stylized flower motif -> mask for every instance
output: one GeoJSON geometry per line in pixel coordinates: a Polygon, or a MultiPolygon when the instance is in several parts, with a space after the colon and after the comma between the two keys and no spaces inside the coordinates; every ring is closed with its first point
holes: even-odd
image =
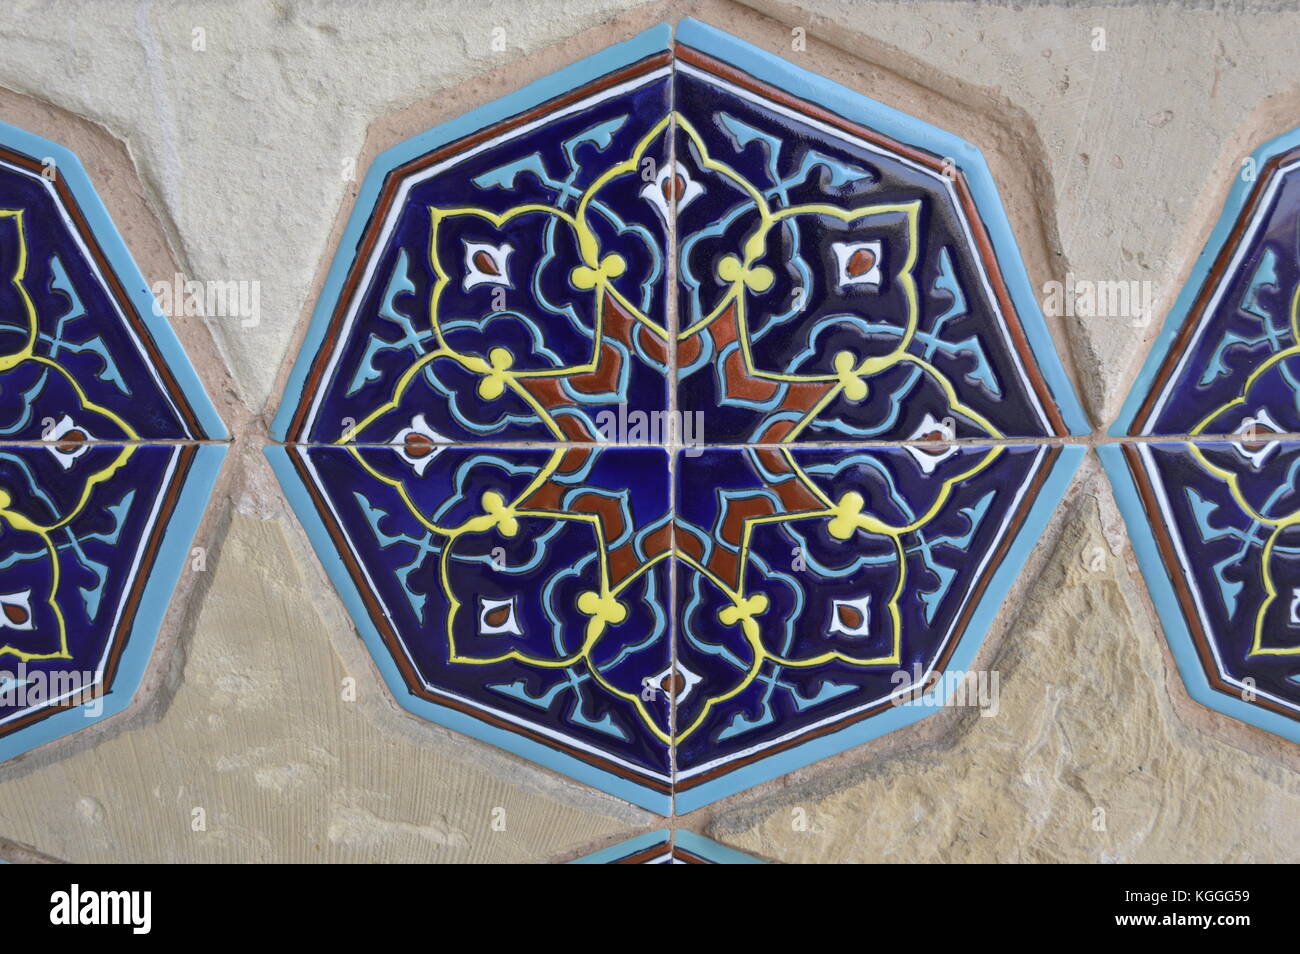
{"type": "Polygon", "coordinates": [[[1245,418],[1233,433],[1242,436],[1243,440],[1233,445],[1235,450],[1257,470],[1264,465],[1281,444],[1277,441],[1268,439],[1270,435],[1281,434],[1281,428],[1274,420],[1266,407],[1258,407],[1253,416],[1245,418]]]}
{"type": "Polygon", "coordinates": [[[680,162],[662,165],[651,181],[642,188],[641,196],[652,205],[663,222],[667,224],[673,216],[684,210],[705,192],[703,186],[693,178],[685,165],[680,162]]]}
{"type": "Polygon", "coordinates": [[[881,259],[882,255],[882,243],[878,240],[864,242],[833,242],[831,247],[835,255],[839,273],[837,284],[841,289],[851,286],[863,286],[870,289],[878,289],[882,281],[881,259]]]}
{"type": "Polygon", "coordinates": [[[64,469],[71,468],[76,460],[85,453],[94,437],[89,431],[77,425],[70,416],[64,414],[45,435],[45,439],[51,442],[47,448],[64,469]]]}
{"type": "Polygon", "coordinates": [[[850,637],[864,636],[870,634],[871,616],[871,596],[867,595],[856,599],[832,599],[831,621],[829,632],[850,637]]]}
{"type": "Polygon", "coordinates": [[[422,414],[417,414],[411,420],[411,424],[394,435],[392,442],[398,454],[413,468],[417,475],[423,476],[429,465],[442,450],[447,441],[445,437],[429,427],[422,414]]]}
{"type": "Polygon", "coordinates": [[[517,620],[516,607],[516,597],[500,600],[490,599],[479,597],[479,635],[496,635],[507,634],[519,636],[524,635],[517,620]]]}
{"type": "Polygon", "coordinates": [[[920,424],[909,436],[909,441],[925,441],[921,444],[910,443],[904,445],[926,474],[932,474],[940,463],[949,458],[958,450],[953,442],[956,437],[955,428],[951,420],[937,421],[931,413],[927,412],[920,424]]]}

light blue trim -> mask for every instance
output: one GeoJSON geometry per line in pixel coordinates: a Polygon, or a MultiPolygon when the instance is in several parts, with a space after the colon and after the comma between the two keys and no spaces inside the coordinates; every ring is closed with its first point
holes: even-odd
{"type": "Polygon", "coordinates": [[[716,864],[738,864],[761,865],[765,862],[699,835],[690,831],[680,830],[675,833],[675,845],[716,864]]]}
{"type": "Polygon", "coordinates": [[[307,374],[323,344],[330,320],[387,175],[394,169],[434,149],[527,110],[600,77],[670,48],[671,28],[664,23],[536,81],[515,92],[414,137],[378,155],[368,171],[339,244],[271,428],[271,438],[283,442],[300,400],[307,374]]]}
{"type": "Polygon", "coordinates": [[[569,862],[569,864],[611,864],[627,856],[650,848],[662,843],[666,852],[670,850],[670,833],[666,828],[644,834],[569,862]]]}
{"type": "Polygon", "coordinates": [[[189,563],[191,544],[204,513],[228,446],[224,444],[198,444],[197,453],[184,482],[170,520],[163,533],[158,553],[141,598],[111,691],[103,697],[103,710],[98,716],[88,716],[84,706],[62,711],[0,739],[0,762],[122,712],[130,705],[146,670],[160,628],[178,579],[189,563]]]}
{"type": "Polygon", "coordinates": [[[437,724],[488,743],[662,815],[671,814],[671,796],[592,766],[574,757],[505,729],[493,726],[473,716],[419,697],[411,692],[371,619],[360,594],[321,518],[304,483],[290,460],[288,446],[273,445],[265,448],[265,452],[294,511],[305,528],[319,558],[350,614],[389,690],[397,703],[412,713],[437,724]]]}
{"type": "MultiPolygon", "coordinates": [[[[1115,438],[1128,436],[1139,408],[1148,395],[1157,373],[1169,354],[1175,338],[1184,324],[1213,264],[1227,242],[1229,234],[1239,218],[1256,183],[1246,181],[1237,173],[1220,218],[1210,234],[1164,324],[1141,371],[1137,377],[1117,419],[1107,433],[1115,438]]],[[[1251,157],[1258,172],[1274,156],[1300,146],[1300,128],[1296,128],[1257,148],[1251,157]]],[[[1151,431],[1144,429],[1141,436],[1152,435],[1151,431]]]]}
{"type": "MultiPolygon", "coordinates": [[[[710,782],[676,793],[676,812],[684,814],[731,795],[885,735],[934,713],[939,692],[938,688],[916,702],[900,706],[830,734],[763,758],[710,782]]],[[[1055,511],[1083,458],[1087,448],[1077,443],[1063,446],[1024,522],[982,596],[947,666],[946,670],[968,670],[990,626],[1001,608],[1005,597],[1055,511]]]]}
{"type": "MultiPolygon", "coordinates": [[[[1193,699],[1210,708],[1293,741],[1300,742],[1300,722],[1265,709],[1213,688],[1202,666],[1192,637],[1140,497],[1121,444],[1109,444],[1098,447],[1098,453],[1112,485],[1119,508],[1125,519],[1137,558],[1185,687],[1193,699]]],[[[1157,446],[1186,446],[1181,442],[1171,441],[1157,446]]]]}
{"type": "Polygon", "coordinates": [[[962,139],[876,101],[694,19],[686,19],[676,28],[677,42],[724,61],[765,82],[797,97],[818,103],[837,114],[938,156],[953,159],[966,177],[1032,351],[1071,435],[1088,435],[1092,430],[1058,355],[989,168],[978,148],[962,139]]]}
{"type": "MultiPolygon", "coordinates": [[[[54,159],[56,173],[69,187],[101,248],[158,348],[161,355],[195,414],[203,433],[191,435],[194,439],[226,440],[229,435],[166,317],[156,312],[156,301],[145,279],[76,155],[62,146],[16,127],[0,122],[0,143],[39,162],[54,159]]],[[[182,433],[167,437],[183,438],[182,433]]]]}

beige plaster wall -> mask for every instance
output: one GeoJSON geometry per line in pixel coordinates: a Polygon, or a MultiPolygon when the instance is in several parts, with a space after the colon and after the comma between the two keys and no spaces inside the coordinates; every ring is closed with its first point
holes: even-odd
{"type": "MultiPolygon", "coordinates": [[[[147,275],[261,282],[261,324],[185,321],[178,330],[237,439],[199,540],[210,552],[206,570],[183,579],[140,702],[120,719],[0,768],[0,857],[16,860],[267,860],[560,861],[662,824],[649,814],[401,713],[388,697],[259,454],[283,376],[368,158],[391,143],[652,24],[691,13],[973,140],[988,154],[1036,284],[1062,277],[1151,280],[1156,291],[1154,321],[1054,321],[1053,332],[1096,423],[1108,424],[1217,211],[1239,161],[1263,138],[1300,123],[1295,55],[1300,13],[1251,2],[1213,11],[1180,6],[974,5],[959,3],[598,2],[474,3],[44,3],[8,2],[0,12],[0,118],[67,143],[82,156],[147,275]],[[807,51],[790,50],[791,27],[807,30],[807,51]],[[504,28],[505,51],[492,50],[493,29],[504,28]]],[[[1298,860],[1300,846],[1300,758],[1293,747],[1189,702],[1168,657],[1104,478],[1091,457],[987,640],[978,664],[1001,672],[1001,709],[992,719],[955,711],[674,822],[772,860],[1298,860]]]]}

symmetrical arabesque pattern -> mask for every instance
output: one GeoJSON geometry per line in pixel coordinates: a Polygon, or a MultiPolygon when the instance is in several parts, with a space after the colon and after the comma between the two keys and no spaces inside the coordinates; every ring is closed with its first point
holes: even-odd
{"type": "Polygon", "coordinates": [[[152,298],[75,158],[59,146],[0,124],[0,376],[5,402],[0,415],[0,759],[12,756],[127,706],[140,679],[162,612],[185,557],[223,449],[200,441],[221,436],[219,423],[164,319],[153,314],[152,298]]]}
{"type": "Polygon", "coordinates": [[[1300,242],[1300,132],[1294,132],[1262,148],[1244,168],[1258,174],[1242,176],[1115,430],[1116,436],[1184,439],[1123,444],[1102,449],[1182,674],[1193,696],[1209,706],[1300,741],[1300,501],[1295,494],[1300,464],[1300,242]]]}
{"type": "Polygon", "coordinates": [[[982,160],[969,146],[691,21],[672,44],[664,27],[384,155],[366,183],[282,409],[271,457],[395,694],[414,711],[534,758],[660,811],[685,810],[916,719],[946,693],[940,675],[968,664],[999,600],[1060,494],[1081,449],[1050,441],[1081,426],[982,160]]]}

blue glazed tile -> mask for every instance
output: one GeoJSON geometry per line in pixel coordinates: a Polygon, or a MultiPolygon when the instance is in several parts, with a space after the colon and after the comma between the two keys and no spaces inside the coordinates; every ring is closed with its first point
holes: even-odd
{"type": "Polygon", "coordinates": [[[86,441],[177,440],[224,437],[224,431],[164,317],[155,312],[154,299],[75,157],[57,145],[0,123],[0,301],[0,392],[7,396],[0,415],[0,441],[59,439],[69,432],[86,441]]]}
{"type": "Polygon", "coordinates": [[[1149,442],[1108,446],[1100,449],[1183,680],[1193,698],[1208,707],[1300,742],[1300,568],[1296,558],[1300,545],[1292,520],[1300,508],[1294,491],[1300,464],[1300,444],[1282,440],[1248,444],[1241,442],[1149,442]]]}
{"type": "Polygon", "coordinates": [[[226,434],[169,326],[76,157],[55,143],[0,123],[0,380],[0,669],[0,760],[8,759],[127,708],[142,678],[173,587],[189,558],[189,548],[225,451],[224,445],[199,443],[226,434]]]}
{"type": "MultiPolygon", "coordinates": [[[[675,81],[677,112],[675,154],[681,167],[678,204],[679,406],[703,412],[705,440],[726,443],[757,442],[1036,437],[1065,434],[1070,430],[1024,329],[1031,324],[1040,337],[1046,332],[1031,293],[1014,302],[1007,285],[1024,277],[1018,254],[993,244],[984,220],[1004,218],[995,193],[980,195],[971,182],[985,173],[980,160],[954,159],[956,140],[913,121],[905,131],[884,132],[900,118],[891,111],[696,23],[679,32],[675,81]],[[848,95],[852,110],[834,114],[822,104],[848,95]]],[[[1058,375],[1057,388],[1072,409],[1073,400],[1058,375]]]]}
{"type": "Polygon", "coordinates": [[[614,864],[664,864],[672,862],[672,833],[666,829],[645,834],[574,860],[569,863],[583,865],[614,864]]]}
{"type": "Polygon", "coordinates": [[[1186,637],[1178,647],[1180,664],[1228,700],[1256,705],[1259,710],[1300,721],[1300,526],[1295,523],[1300,504],[1296,489],[1300,468],[1300,443],[1275,441],[1254,445],[1232,442],[1130,444],[1123,451],[1159,552],[1181,610],[1186,637]]]}
{"type": "Polygon", "coordinates": [[[1294,492],[1300,448],[1290,436],[1300,431],[1297,403],[1300,364],[1300,129],[1262,146],[1244,167],[1255,175],[1241,175],[1112,432],[1120,436],[1180,438],[1170,441],[1125,443],[1100,449],[1188,693],[1206,706],[1300,742],[1300,621],[1295,601],[1300,598],[1292,524],[1299,509],[1294,492]]]}
{"type": "Polygon", "coordinates": [[[763,864],[763,862],[692,832],[660,830],[646,834],[576,860],[573,864],[763,864]]]}
{"type": "Polygon", "coordinates": [[[520,450],[457,446],[415,453],[403,446],[289,447],[282,458],[308,493],[302,516],[321,520],[342,557],[334,580],[368,609],[363,633],[383,665],[394,695],[411,710],[442,723],[468,716],[506,747],[567,771],[618,778],[640,789],[638,800],[664,809],[669,785],[670,702],[662,686],[671,669],[668,457],[655,448],[520,450]]]}
{"type": "Polygon", "coordinates": [[[674,833],[674,863],[701,864],[764,864],[765,862],[687,830],[679,830],[674,833]]]}
{"type": "Polygon", "coordinates": [[[1087,427],[1052,347],[986,166],[970,145],[689,20],[673,44],[661,27],[384,153],[367,176],[279,410],[268,455],[395,696],[411,710],[661,812],[694,808],[920,718],[925,707],[878,706],[881,687],[914,662],[934,670],[966,666],[1083,452],[1042,441],[1087,427]],[[839,528],[880,549],[880,521],[893,521],[909,568],[903,592],[885,593],[893,551],[841,566],[827,542],[839,528]],[[869,634],[825,622],[830,606],[845,619],[864,601],[903,620],[886,653],[869,634]],[[805,537],[820,563],[791,574],[790,551],[805,537]],[[948,478],[974,455],[991,461],[954,490],[948,478]],[[788,645],[797,615],[822,621],[788,645]],[[985,442],[1009,435],[1031,443],[992,449],[985,442]]]}
{"type": "Polygon", "coordinates": [[[909,445],[899,448],[713,450],[680,459],[677,469],[677,663],[684,688],[677,705],[677,791],[682,799],[698,784],[724,785],[728,775],[765,758],[845,729],[839,748],[877,736],[910,708],[903,705],[946,668],[963,641],[977,645],[982,635],[971,624],[972,613],[1033,510],[1040,489],[1063,451],[1060,446],[909,445]]]}
{"type": "Polygon", "coordinates": [[[225,449],[221,444],[117,445],[0,445],[0,759],[5,759],[126,708],[140,681],[171,591],[189,556],[189,546],[225,449]]]}
{"type": "Polygon", "coordinates": [[[619,68],[460,139],[407,159],[388,171],[373,207],[357,207],[369,224],[355,247],[346,244],[346,279],[341,290],[322,299],[323,342],[304,371],[305,380],[283,434],[291,441],[330,442],[345,436],[364,443],[389,442],[415,411],[445,440],[600,440],[604,416],[622,405],[647,413],[666,410],[668,355],[664,288],[669,207],[660,187],[642,177],[644,166],[667,168],[669,73],[666,50],[637,47],[619,68]]]}

